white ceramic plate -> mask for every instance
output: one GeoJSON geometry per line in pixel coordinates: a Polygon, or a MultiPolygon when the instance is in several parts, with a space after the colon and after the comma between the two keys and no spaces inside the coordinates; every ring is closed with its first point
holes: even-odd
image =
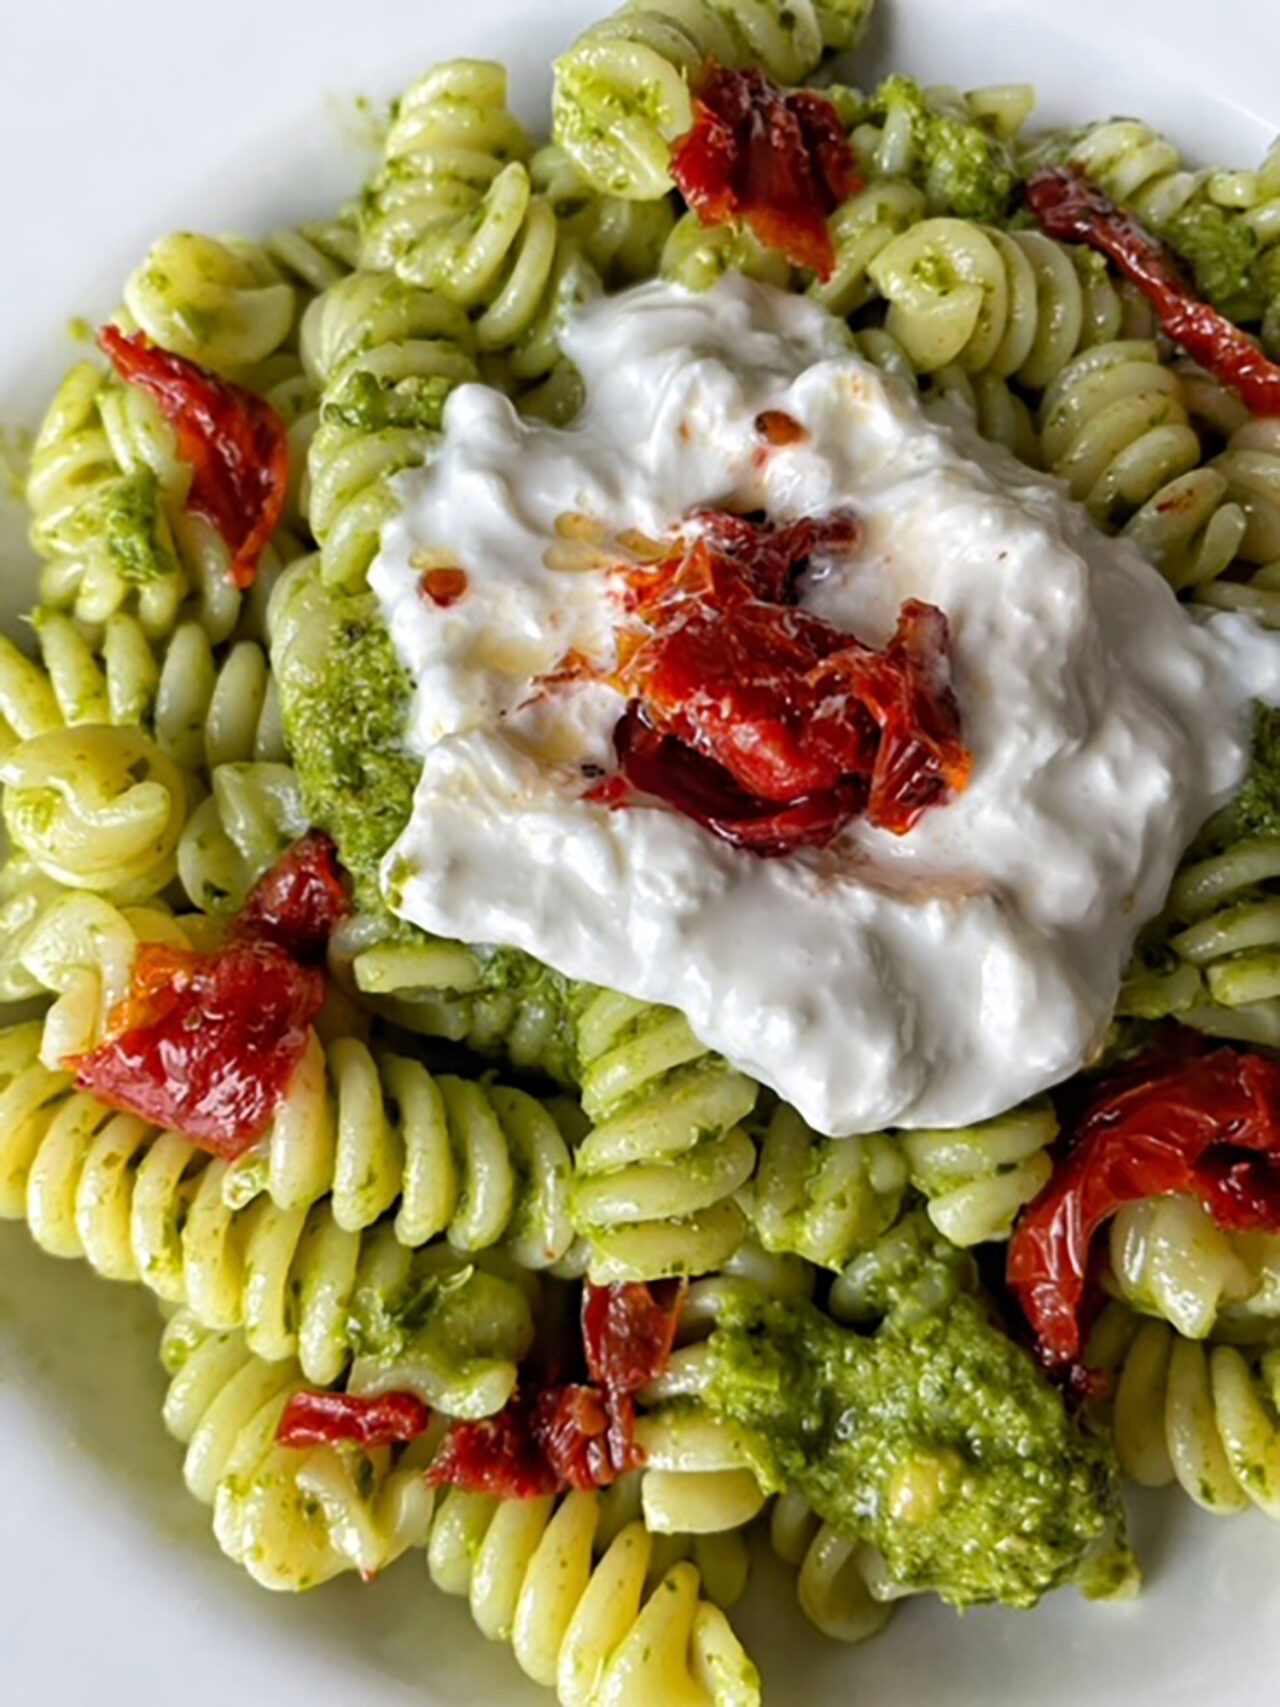
{"type": "MultiPolygon", "coordinates": [[[[350,1579],[298,1600],[267,1597],[215,1551],[205,1513],[180,1488],[178,1450],[161,1429],[156,1315],[148,1299],[36,1254],[22,1227],[0,1229],[0,1699],[61,1707],[225,1707],[226,1702],[509,1707],[549,1700],[471,1630],[465,1608],[432,1592],[416,1555],[368,1589],[350,1579]]],[[[5,261],[0,289],[0,424],[30,423],[73,351],[63,330],[68,317],[109,312],[125,274],[153,237],[172,228],[261,230],[329,209],[360,175],[354,96],[389,94],[434,60],[463,52],[507,59],[526,115],[544,113],[551,55],[609,0],[229,0],[194,8],[167,0],[0,0],[0,215],[5,261]]],[[[1259,1517],[1209,1521],[1172,1497],[1142,1502],[1135,1515],[1150,1585],[1139,1605],[1098,1610],[1064,1593],[1032,1615],[986,1610],[961,1621],[940,1605],[909,1604],[874,1644],[847,1651],[814,1635],[792,1607],[785,1579],[764,1560],[739,1622],[762,1665],[770,1707],[832,1707],[853,1700],[882,1707],[1120,1707],[1271,1707],[1280,1665],[1280,1536],[1259,1517]]],[[[1136,112],[1163,126],[1194,156],[1252,166],[1280,121],[1280,9],[1267,0],[884,0],[873,53],[880,62],[956,84],[1033,79],[1051,120],[1136,112]]],[[[18,511],[0,492],[0,593],[9,612],[29,601],[33,584],[18,511]]]]}

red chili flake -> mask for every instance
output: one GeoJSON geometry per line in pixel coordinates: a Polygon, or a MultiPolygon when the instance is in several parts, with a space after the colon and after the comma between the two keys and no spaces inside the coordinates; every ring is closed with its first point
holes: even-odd
{"type": "MultiPolygon", "coordinates": [[[[799,572],[814,552],[848,550],[860,536],[856,517],[839,511],[827,519],[776,527],[721,513],[697,514],[660,563],[622,569],[627,620],[619,634],[619,663],[610,679],[630,702],[613,735],[620,772],[593,787],[585,798],[614,808],[636,805],[646,796],[671,805],[727,841],[767,858],[826,843],[864,811],[871,825],[906,834],[924,811],[967,785],[973,761],[961,738],[959,708],[951,685],[949,624],[940,610],[916,600],[905,604],[890,646],[880,652],[796,606],[799,572]]],[[[565,665],[545,685],[591,676],[591,668],[565,665]]]]}
{"type": "Polygon", "coordinates": [[[187,507],[211,523],[231,551],[230,578],[239,589],[253,585],[261,555],[281,519],[288,478],[288,447],[285,423],[265,399],[181,357],[156,347],[141,332],[128,336],[109,324],[99,333],[99,342],[122,380],[149,393],[175,431],[180,456],[194,471],[187,507]]]}
{"type": "Polygon", "coordinates": [[[1181,1194],[1196,1197],[1224,1230],[1280,1230],[1280,1062],[1224,1047],[1209,1050],[1197,1035],[1183,1031],[1168,1045],[1101,1079],[1072,1116],[1066,1152],[1045,1189],[1022,1215],[1010,1245],[1007,1280],[1035,1332],[1042,1361],[1053,1370],[1067,1374],[1080,1359],[1087,1329],[1097,1304],[1096,1265],[1090,1260],[1096,1233],[1122,1205],[1155,1196],[1181,1194]]]}
{"type": "Polygon", "coordinates": [[[1196,360],[1239,395],[1255,415],[1280,416],[1280,366],[1269,360],[1245,332],[1195,294],[1168,248],[1077,168],[1051,167],[1034,174],[1027,186],[1028,204],[1044,232],[1057,240],[1082,242],[1106,255],[1154,306],[1162,329],[1196,360]]]}
{"type": "Polygon", "coordinates": [[[687,1284],[671,1282],[652,1287],[639,1283],[584,1287],[582,1313],[583,1352],[592,1384],[555,1382],[519,1390],[500,1414],[481,1422],[454,1424],[428,1476],[433,1484],[452,1484],[504,1498],[531,1498],[575,1488],[603,1488],[645,1461],[636,1441],[633,1394],[661,1374],[669,1361],[687,1284]]]}
{"type": "Polygon", "coordinates": [[[466,594],[469,588],[469,576],[461,567],[439,566],[426,571],[420,576],[419,587],[421,595],[440,608],[448,608],[459,602],[466,594]]]}
{"type": "Polygon", "coordinates": [[[410,1442],[425,1432],[432,1416],[429,1407],[416,1395],[409,1392],[394,1392],[375,1397],[325,1391],[299,1391],[288,1401],[275,1437],[283,1445],[300,1448],[327,1444],[356,1443],[368,1448],[410,1442]]]}
{"type": "Polygon", "coordinates": [[[315,828],[298,840],[252,889],[232,928],[231,938],[271,941],[285,948],[302,964],[323,964],[331,931],[351,911],[351,902],[339,870],[335,845],[324,832],[315,828]]]}
{"type": "Polygon", "coordinates": [[[802,423],[785,411],[770,409],[758,414],[753,424],[756,432],[771,447],[782,448],[805,442],[809,436],[808,430],[802,423]]]}
{"type": "Polygon", "coordinates": [[[778,249],[795,265],[810,268],[825,280],[835,270],[835,253],[826,221],[839,205],[863,187],[852,150],[836,109],[827,99],[811,91],[785,92],[760,70],[731,70],[713,63],[696,97],[694,128],[674,146],[671,171],[676,184],[704,225],[746,222],[765,245],[778,249]]]}
{"type": "Polygon", "coordinates": [[[268,941],[235,941],[208,955],[154,944],[142,945],[135,964],[130,995],[109,1018],[107,1038],[92,1052],[69,1061],[79,1088],[90,1091],[109,1104],[181,1133],[213,1153],[231,1161],[251,1145],[270,1121],[305,1048],[310,1024],[324,1003],[325,981],[319,969],[301,967],[283,947],[268,941]]]}

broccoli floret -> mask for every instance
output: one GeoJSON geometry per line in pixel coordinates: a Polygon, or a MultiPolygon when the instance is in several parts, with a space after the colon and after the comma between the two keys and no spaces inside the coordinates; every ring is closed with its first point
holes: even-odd
{"type": "Polygon", "coordinates": [[[929,212],[983,221],[1001,220],[1008,210],[1017,178],[1013,158],[1007,143],[980,122],[968,116],[940,111],[930,103],[919,83],[903,76],[893,76],[884,81],[871,100],[871,116],[883,122],[889,135],[910,130],[910,175],[925,191],[929,212]]]}

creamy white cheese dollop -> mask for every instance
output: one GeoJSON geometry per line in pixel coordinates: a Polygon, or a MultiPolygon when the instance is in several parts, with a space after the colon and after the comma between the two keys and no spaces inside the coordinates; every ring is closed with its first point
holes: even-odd
{"type": "Polygon", "coordinates": [[[842,326],[806,300],[735,279],[702,296],[654,283],[590,307],[565,338],[589,392],[585,412],[569,430],[521,421],[501,395],[476,385],[452,394],[442,444],[429,466],[398,476],[399,515],[387,528],[371,580],[416,689],[410,736],[424,764],[412,816],[383,873],[397,911],[433,933],[523,948],[564,973],[682,1009],[700,1038],[791,1102],[824,1133],[967,1123],[1007,1108],[1078,1069],[1101,1040],[1138,927],[1160,909],[1182,848],[1245,772],[1248,699],[1280,697],[1280,650],[1239,617],[1192,618],[1133,547],[1099,535],[1078,506],[959,422],[929,419],[909,391],[850,353],[842,326]],[[778,522],[852,507],[865,525],[855,553],[811,567],[801,603],[864,640],[883,645],[908,597],[937,604],[951,620],[956,691],[974,764],[970,787],[900,838],[856,822],[830,847],[769,860],[732,848],[673,810],[604,808],[584,801],[584,766],[610,767],[621,696],[599,683],[531,692],[572,650],[607,664],[615,648],[616,584],[602,568],[568,569],[557,525],[566,514],[657,536],[703,505],[764,510],[778,522]],[[467,572],[467,595],[444,610],[420,594],[421,566],[442,550],[467,572]],[[764,409],[784,410],[807,429],[803,442],[762,453],[755,417],[764,409]]]}

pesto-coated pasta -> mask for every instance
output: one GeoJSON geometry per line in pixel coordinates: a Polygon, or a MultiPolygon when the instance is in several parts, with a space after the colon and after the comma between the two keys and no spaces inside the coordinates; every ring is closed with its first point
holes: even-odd
{"type": "Polygon", "coordinates": [[[308,520],[320,547],[325,578],[348,588],[359,589],[378,547],[379,529],[395,508],[387,477],[422,458],[440,424],[445,400],[455,385],[478,377],[472,355],[474,337],[464,312],[442,296],[402,283],[394,274],[358,271],[344,278],[311,302],[302,321],[301,346],[305,370],[321,394],[320,423],[310,444],[308,520]]]}
{"type": "Polygon", "coordinates": [[[586,181],[602,192],[638,200],[655,200],[670,190],[669,161],[671,144],[692,129],[692,89],[710,59],[731,67],[755,63],[784,85],[801,82],[817,66],[826,47],[848,48],[858,38],[870,12],[869,5],[817,4],[813,0],[643,0],[630,0],[608,18],[591,26],[555,64],[554,139],[570,154],[586,181]]]}
{"type": "Polygon", "coordinates": [[[489,62],[457,61],[435,68],[402,96],[385,144],[383,164],[364,194],[365,264],[389,266],[404,282],[437,291],[473,316],[478,350],[507,356],[512,377],[519,382],[542,379],[559,361],[558,333],[565,316],[599,289],[599,282],[551,200],[536,192],[526,162],[531,146],[506,107],[506,68],[489,62]]]}
{"type": "Polygon", "coordinates": [[[577,1149],[571,1212],[575,1226],[589,1243],[591,1278],[606,1281],[700,1274],[723,1266],[741,1242],[748,1222],[734,1195],[755,1170],[757,1148],[740,1124],[754,1107],[759,1087],[698,1044],[681,1014],[601,991],[590,998],[576,1021],[583,1109],[595,1125],[577,1149]]]}
{"type": "Polygon", "coordinates": [[[1184,1337],[1202,1340],[1210,1335],[1242,1342],[1262,1342],[1280,1335],[1280,1236],[1263,1231],[1235,1233],[1218,1227],[1206,1209],[1193,1198],[1173,1196],[1151,1198],[1122,1207],[1109,1227],[1109,1285],[1136,1310],[1165,1319],[1184,1337]]]}
{"type": "Polygon", "coordinates": [[[1212,1348],[1180,1336],[1163,1321],[1139,1319],[1117,1302],[1104,1311],[1085,1354],[1088,1365],[1113,1377],[1115,1402],[1109,1418],[1121,1467],[1129,1478],[1146,1487],[1165,1487],[1177,1482],[1194,1502],[1213,1514],[1226,1515],[1255,1506],[1274,1520],[1280,1520],[1280,1353],[1269,1351],[1256,1356],[1223,1344],[1212,1348]]]}
{"type": "Polygon", "coordinates": [[[394,1458],[388,1448],[365,1450],[324,1446],[296,1449],[276,1444],[275,1435],[288,1400],[305,1385],[296,1363],[267,1363],[251,1354],[240,1334],[210,1332],[182,1311],[166,1327],[161,1353],[170,1381],[164,1409],[165,1427],[185,1446],[184,1482],[195,1497],[213,1508],[214,1533],[223,1551],[268,1589],[301,1592],[351,1570],[368,1578],[426,1539],[436,1498],[423,1475],[435,1443],[427,1435],[394,1458]]]}
{"type": "Polygon", "coordinates": [[[233,1165],[224,1190],[229,1202],[241,1205],[264,1193],[282,1210],[299,1213],[323,1198],[340,1228],[359,1233],[394,1212],[394,1234],[404,1246],[417,1248],[442,1235],[460,1252],[479,1252],[499,1245],[530,1269],[549,1267],[567,1255],[574,1233],[567,1213],[572,1157],[552,1111],[535,1097],[514,1088],[432,1073],[407,1055],[371,1051],[353,1038],[338,1038],[325,1049],[313,1041],[264,1139],[233,1165]]]}
{"type": "Polygon", "coordinates": [[[699,1571],[687,1561],[672,1565],[656,1584],[648,1576],[655,1544],[641,1522],[625,1525],[598,1559],[594,1551],[600,1520],[600,1495],[573,1491],[558,1502],[551,1498],[500,1501],[485,1495],[449,1490],[433,1518],[427,1556],[432,1581],[446,1593],[468,1597],[475,1623],[489,1639],[510,1643],[521,1668],[536,1681],[554,1689],[564,1707],[662,1707],[677,1701],[696,1707],[752,1707],[759,1701],[759,1681],[722,1612],[700,1596],[699,1571]]]}
{"type": "Polygon", "coordinates": [[[140,731],[120,726],[83,724],[33,737],[12,749],[0,766],[5,826],[12,843],[47,876],[72,888],[95,890],[116,900],[138,902],[158,894],[171,880],[176,868],[176,848],[189,808],[188,787],[179,768],[140,731]]]}
{"type": "Polygon", "coordinates": [[[1228,570],[1242,548],[1248,522],[1242,506],[1232,500],[1228,476],[1205,461],[1199,438],[1191,425],[1177,374],[1160,361],[1156,344],[1145,340],[1124,339],[1095,345],[1073,359],[1048,387],[1040,407],[1041,448],[1046,468],[1061,476],[1100,526],[1131,539],[1178,590],[1198,588],[1228,570]]]}

